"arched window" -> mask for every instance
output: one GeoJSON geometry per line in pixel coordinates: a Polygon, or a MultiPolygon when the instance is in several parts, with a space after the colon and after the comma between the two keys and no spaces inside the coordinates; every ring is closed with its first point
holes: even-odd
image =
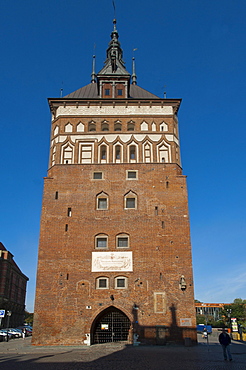
{"type": "Polygon", "coordinates": [[[131,122],[127,124],[127,131],[134,131],[135,127],[134,123],[131,122]]]}
{"type": "Polygon", "coordinates": [[[76,130],[77,128],[77,132],[84,132],[84,124],[81,122],[77,125],[76,130]]]}
{"type": "Polygon", "coordinates": [[[141,131],[148,131],[148,123],[144,121],[144,122],[141,123],[141,131]]]}
{"type": "Polygon", "coordinates": [[[101,131],[109,131],[109,127],[108,123],[104,122],[101,124],[101,131]]]}
{"type": "Polygon", "coordinates": [[[131,163],[136,163],[137,161],[137,150],[138,148],[136,144],[134,143],[133,143],[128,146],[128,161],[131,163]]]}
{"type": "Polygon", "coordinates": [[[88,127],[88,131],[93,132],[91,131],[96,131],[96,126],[94,122],[90,122],[88,127]]]}
{"type": "Polygon", "coordinates": [[[163,143],[161,144],[157,147],[158,153],[158,159],[160,163],[165,163],[169,162],[169,151],[167,146],[163,143]]]}
{"type": "Polygon", "coordinates": [[[168,125],[164,122],[163,121],[160,125],[160,131],[166,131],[164,132],[168,131],[168,125]]]}
{"type": "Polygon", "coordinates": [[[116,160],[120,160],[121,158],[121,146],[119,145],[118,144],[115,148],[115,158],[116,160]]]}
{"type": "Polygon", "coordinates": [[[65,132],[72,132],[73,131],[73,127],[71,123],[69,123],[65,125],[65,132]]]}
{"type": "Polygon", "coordinates": [[[118,122],[114,124],[114,131],[121,131],[122,130],[122,126],[121,123],[118,122]]]}
{"type": "Polygon", "coordinates": [[[107,210],[108,208],[108,195],[106,193],[102,192],[101,193],[97,195],[96,203],[97,201],[96,209],[99,210],[107,210]]]}
{"type": "Polygon", "coordinates": [[[131,191],[127,193],[124,198],[124,208],[127,209],[136,209],[137,207],[137,195],[131,191]]]}
{"type": "Polygon", "coordinates": [[[143,145],[143,160],[145,163],[149,163],[152,162],[152,144],[148,142],[145,142],[143,145]]]}
{"type": "Polygon", "coordinates": [[[73,148],[69,143],[67,146],[63,148],[62,153],[62,163],[65,164],[72,164],[73,160],[73,148]]]}
{"type": "Polygon", "coordinates": [[[107,149],[106,145],[102,145],[100,148],[100,159],[101,163],[106,163],[107,161],[107,149]]]}

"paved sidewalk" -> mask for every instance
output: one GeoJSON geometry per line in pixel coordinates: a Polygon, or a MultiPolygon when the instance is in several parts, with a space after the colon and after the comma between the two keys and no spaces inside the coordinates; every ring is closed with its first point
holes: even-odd
{"type": "Polygon", "coordinates": [[[217,335],[209,337],[209,344],[199,336],[199,345],[192,347],[188,347],[172,345],[160,346],[127,346],[121,343],[94,345],[90,347],[72,346],[57,346],[39,347],[31,345],[31,338],[10,340],[8,343],[0,341],[0,370],[27,370],[31,369],[40,370],[77,370],[81,369],[100,370],[126,370],[131,369],[138,370],[195,370],[215,370],[226,369],[237,370],[246,369],[246,342],[233,342],[231,349],[233,358],[233,362],[224,362],[221,346],[218,344],[217,335]]]}

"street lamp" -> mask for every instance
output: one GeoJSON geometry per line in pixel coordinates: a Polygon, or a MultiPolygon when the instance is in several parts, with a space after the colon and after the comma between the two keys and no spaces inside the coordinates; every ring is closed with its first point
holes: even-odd
{"type": "Polygon", "coordinates": [[[229,322],[230,336],[231,337],[232,337],[231,328],[231,312],[232,310],[231,309],[227,309],[229,322]]]}
{"type": "Polygon", "coordinates": [[[12,312],[11,311],[7,311],[7,343],[9,339],[8,334],[9,325],[10,317],[12,314],[12,312]]]}

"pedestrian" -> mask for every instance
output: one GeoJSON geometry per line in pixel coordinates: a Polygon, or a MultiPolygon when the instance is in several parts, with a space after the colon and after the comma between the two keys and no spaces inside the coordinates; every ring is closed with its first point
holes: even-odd
{"type": "Polygon", "coordinates": [[[25,339],[26,334],[26,330],[24,327],[22,330],[22,338],[25,339]]]}
{"type": "Polygon", "coordinates": [[[224,328],[223,327],[222,332],[219,336],[219,341],[222,347],[223,351],[224,360],[227,361],[227,357],[228,357],[229,361],[232,361],[232,355],[231,357],[230,347],[231,339],[230,337],[224,328]]]}
{"type": "Polygon", "coordinates": [[[205,339],[206,339],[208,338],[208,334],[206,326],[203,330],[203,335],[201,336],[205,339]]]}

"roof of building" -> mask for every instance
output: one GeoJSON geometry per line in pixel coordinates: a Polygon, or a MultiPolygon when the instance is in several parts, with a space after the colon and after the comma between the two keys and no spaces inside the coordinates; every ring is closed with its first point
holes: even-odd
{"type": "MultiPolygon", "coordinates": [[[[74,99],[98,99],[100,98],[98,92],[98,87],[97,83],[91,83],[87,85],[63,97],[63,98],[74,99]]],[[[160,99],[159,97],[151,93],[137,85],[132,85],[131,83],[130,88],[130,94],[129,98],[136,99],[160,99]]]]}
{"type": "Polygon", "coordinates": [[[2,251],[4,252],[1,252],[0,259],[2,259],[4,261],[8,261],[16,271],[20,274],[28,281],[30,279],[25,275],[24,275],[13,258],[14,257],[12,253],[7,250],[4,245],[0,242],[0,251],[2,251]]]}

